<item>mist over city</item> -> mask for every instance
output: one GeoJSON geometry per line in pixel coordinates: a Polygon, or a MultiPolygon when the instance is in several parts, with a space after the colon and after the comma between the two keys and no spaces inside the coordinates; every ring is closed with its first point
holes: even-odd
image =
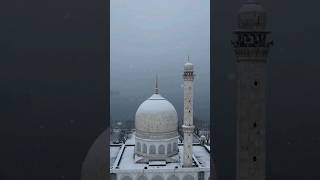
{"type": "Polygon", "coordinates": [[[139,105],[153,94],[154,90],[156,73],[158,75],[160,94],[169,100],[175,106],[180,120],[182,119],[183,111],[183,66],[186,61],[188,55],[195,67],[194,94],[194,113],[195,119],[205,122],[209,122],[210,106],[210,23],[210,8],[208,0],[200,2],[188,0],[183,3],[176,1],[150,1],[146,0],[138,1],[123,0],[119,1],[113,0],[111,3],[110,35],[111,39],[110,44],[110,101],[111,125],[115,122],[121,122],[128,121],[133,123],[135,113],[139,105]]]}

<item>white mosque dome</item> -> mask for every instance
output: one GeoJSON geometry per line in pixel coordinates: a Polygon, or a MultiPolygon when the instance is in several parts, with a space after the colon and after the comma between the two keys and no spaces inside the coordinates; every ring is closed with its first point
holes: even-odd
{"type": "Polygon", "coordinates": [[[142,103],[138,108],[135,115],[135,126],[136,130],[135,137],[135,145],[136,162],[146,162],[154,160],[163,160],[169,162],[175,162],[178,160],[174,157],[178,152],[178,116],[176,111],[173,105],[167,100],[158,93],[159,90],[157,81],[156,79],[156,84],[155,93],[149,98],[142,103]]]}
{"type": "Polygon", "coordinates": [[[136,130],[141,132],[144,133],[169,133],[177,131],[178,125],[178,116],[176,111],[173,105],[159,94],[153,94],[153,95],[141,104],[138,109],[135,116],[135,122],[136,130]]]}

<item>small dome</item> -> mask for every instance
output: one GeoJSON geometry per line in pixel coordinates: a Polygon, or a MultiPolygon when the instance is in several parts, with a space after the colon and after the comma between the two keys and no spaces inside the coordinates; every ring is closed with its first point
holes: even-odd
{"type": "Polygon", "coordinates": [[[137,132],[148,133],[153,133],[158,134],[165,133],[176,132],[178,127],[178,118],[177,113],[173,105],[159,94],[153,94],[152,96],[141,104],[138,109],[135,116],[135,124],[137,132]]]}
{"type": "Polygon", "coordinates": [[[265,12],[264,8],[256,1],[254,0],[248,0],[247,2],[243,4],[239,11],[239,13],[250,12],[265,12]]]}
{"type": "Polygon", "coordinates": [[[243,4],[239,11],[239,28],[242,29],[254,30],[261,29],[261,30],[265,28],[266,24],[266,12],[262,6],[257,2],[254,0],[248,0],[247,2],[243,4]]]}
{"type": "Polygon", "coordinates": [[[184,70],[189,71],[193,71],[193,64],[189,62],[188,62],[184,64],[184,70]]]}

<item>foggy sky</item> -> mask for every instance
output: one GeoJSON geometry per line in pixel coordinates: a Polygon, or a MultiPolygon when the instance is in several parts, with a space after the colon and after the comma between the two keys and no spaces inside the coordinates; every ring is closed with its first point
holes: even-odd
{"type": "Polygon", "coordinates": [[[176,1],[168,0],[111,0],[110,5],[110,90],[120,92],[120,96],[114,97],[111,93],[111,115],[113,119],[121,120],[134,118],[134,114],[140,104],[150,96],[153,92],[155,75],[158,73],[160,93],[172,103],[176,107],[180,120],[183,106],[183,90],[181,86],[183,82],[182,75],[183,69],[183,65],[186,61],[186,56],[190,55],[190,61],[194,64],[196,73],[194,93],[195,93],[194,102],[194,113],[198,118],[209,120],[210,76],[210,7],[209,0],[202,1],[186,0],[180,0],[176,1]]]}

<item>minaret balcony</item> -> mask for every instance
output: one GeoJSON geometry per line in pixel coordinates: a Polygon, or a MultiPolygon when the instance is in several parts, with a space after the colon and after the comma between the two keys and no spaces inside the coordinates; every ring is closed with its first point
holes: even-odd
{"type": "Polygon", "coordinates": [[[182,125],[183,132],[192,133],[193,133],[193,131],[195,127],[194,125],[189,126],[187,125],[182,125]]]}

